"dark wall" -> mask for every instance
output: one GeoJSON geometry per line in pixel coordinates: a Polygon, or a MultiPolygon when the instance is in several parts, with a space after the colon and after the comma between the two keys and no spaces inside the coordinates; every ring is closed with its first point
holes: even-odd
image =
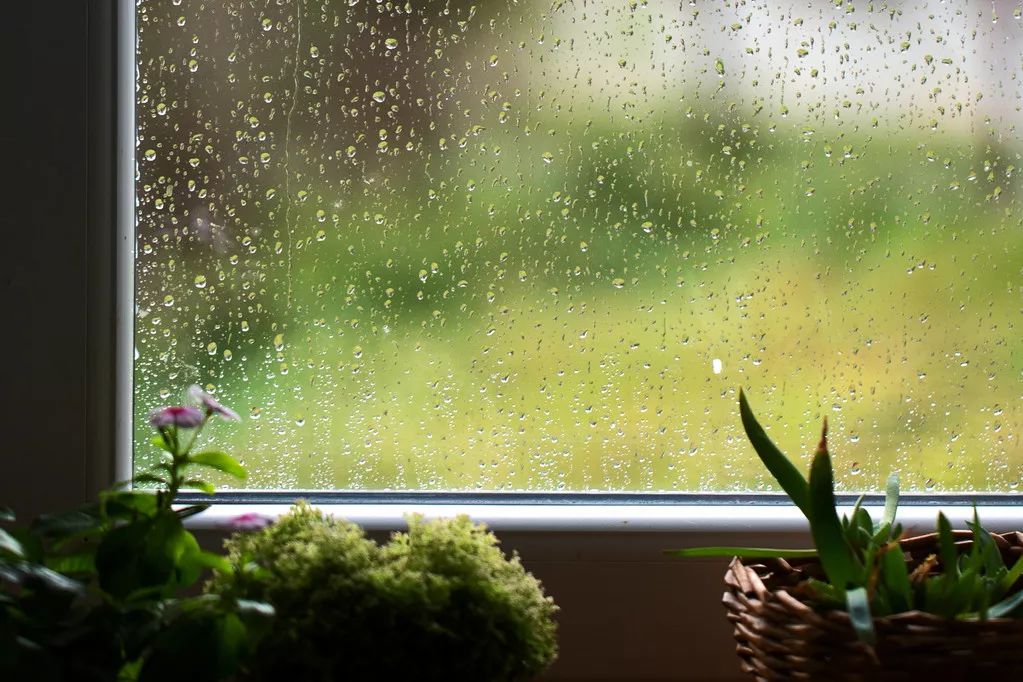
{"type": "Polygon", "coordinates": [[[0,366],[0,504],[8,504],[27,517],[45,508],[77,502],[85,497],[86,372],[88,187],[88,23],[90,2],[32,2],[10,7],[0,42],[3,95],[0,99],[0,156],[3,160],[0,183],[2,240],[0,245],[3,327],[0,366]]]}

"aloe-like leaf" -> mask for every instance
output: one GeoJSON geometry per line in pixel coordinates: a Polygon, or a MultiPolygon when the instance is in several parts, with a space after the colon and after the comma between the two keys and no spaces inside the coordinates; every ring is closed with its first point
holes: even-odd
{"type": "Polygon", "coordinates": [[[913,593],[904,556],[901,548],[896,545],[889,548],[880,558],[881,571],[880,582],[888,597],[889,606],[893,614],[913,609],[913,593]]]}
{"type": "Polygon", "coordinates": [[[681,557],[728,557],[737,556],[747,558],[813,558],[817,556],[817,551],[813,549],[782,549],[721,546],[683,549],[663,550],[666,555],[681,557]]]}
{"type": "Polygon", "coordinates": [[[856,500],[849,516],[842,515],[841,520],[843,529],[849,532],[851,528],[853,528],[864,499],[864,495],[861,494],[856,500]]]}
{"type": "Polygon", "coordinates": [[[863,549],[864,547],[877,546],[873,539],[874,525],[869,513],[866,509],[861,508],[856,511],[855,522],[856,533],[853,536],[853,540],[850,544],[851,547],[863,549]]]}
{"type": "Polygon", "coordinates": [[[973,544],[979,555],[986,572],[989,577],[1006,569],[1001,554],[989,532],[981,526],[977,510],[974,505],[974,513],[972,522],[968,522],[968,526],[973,533],[973,544]]]}
{"type": "Polygon", "coordinates": [[[987,611],[987,616],[991,618],[999,618],[1007,616],[1011,614],[1023,604],[1023,590],[1010,596],[991,606],[987,611]]]}
{"type": "Polygon", "coordinates": [[[982,596],[982,592],[979,588],[980,579],[978,571],[971,567],[963,571],[958,580],[951,585],[946,596],[945,611],[942,615],[946,617],[953,617],[957,614],[971,610],[974,604],[974,598],[982,596]]]}
{"type": "Polygon", "coordinates": [[[862,493],[856,500],[849,518],[856,519],[859,512],[862,507],[862,503],[865,497],[862,493]]]}
{"type": "Polygon", "coordinates": [[[888,477],[886,487],[885,504],[883,514],[880,523],[883,525],[887,524],[890,528],[894,523],[899,503],[900,491],[900,482],[898,474],[893,473],[888,477]]]}
{"type": "Polygon", "coordinates": [[[811,533],[823,568],[830,582],[840,590],[844,590],[855,577],[858,571],[844,538],[840,522],[836,513],[833,486],[833,472],[829,456],[822,437],[822,443],[814,457],[811,469],[809,485],[811,512],[809,516],[811,533]]]}
{"type": "Polygon", "coordinates": [[[764,465],[796,506],[801,510],[806,517],[810,519],[809,494],[809,486],[807,480],[769,438],[754,416],[742,389],[740,389],[739,402],[741,420],[747,436],[764,465]]]}
{"type": "Polygon", "coordinates": [[[872,542],[880,545],[898,538],[892,537],[892,529],[888,524],[882,523],[877,528],[872,538],[872,542]]]}
{"type": "Polygon", "coordinates": [[[944,573],[952,580],[956,579],[959,574],[958,561],[958,554],[956,550],[954,537],[952,533],[951,526],[946,516],[940,511],[938,517],[937,524],[939,544],[939,553],[944,569],[944,573]]]}
{"type": "Polygon", "coordinates": [[[867,590],[862,586],[846,591],[846,605],[850,620],[859,640],[871,646],[876,643],[876,638],[867,590]]]}
{"type": "Polygon", "coordinates": [[[860,552],[857,556],[861,561],[861,568],[859,576],[855,577],[853,582],[858,585],[872,585],[872,580],[874,576],[874,572],[879,569],[875,564],[875,560],[879,552],[883,549],[879,546],[870,542],[871,538],[868,535],[865,545],[856,549],[860,552]]]}
{"type": "Polygon", "coordinates": [[[816,598],[821,601],[831,602],[837,606],[844,606],[844,594],[829,583],[812,578],[806,580],[806,584],[814,593],[816,598]]]}
{"type": "Polygon", "coordinates": [[[1023,575],[1023,556],[1020,556],[1013,565],[1001,579],[1001,587],[1003,591],[1008,591],[1023,575]]]}
{"type": "Polygon", "coordinates": [[[860,535],[859,528],[861,519],[860,515],[861,507],[864,496],[860,495],[855,502],[851,512],[847,517],[844,513],[841,517],[841,522],[847,543],[851,547],[856,547],[860,545],[860,535]]]}

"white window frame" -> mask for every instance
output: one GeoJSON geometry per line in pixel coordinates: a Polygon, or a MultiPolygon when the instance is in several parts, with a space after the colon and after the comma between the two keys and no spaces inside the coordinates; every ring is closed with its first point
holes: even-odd
{"type": "MultiPolygon", "coordinates": [[[[329,512],[353,520],[369,530],[391,530],[404,527],[404,515],[412,511],[428,516],[448,516],[465,513],[499,531],[579,533],[655,532],[669,534],[700,534],[701,543],[726,544],[759,544],[750,534],[796,534],[805,538],[807,530],[805,519],[784,497],[774,494],[573,494],[531,495],[472,493],[407,493],[401,494],[316,491],[241,491],[215,495],[210,508],[190,521],[196,527],[219,528],[243,512],[275,517],[287,510],[291,500],[304,497],[329,512]]],[[[128,480],[132,474],[133,443],[134,287],[136,130],[135,126],[136,62],[135,0],[114,0],[113,7],[114,151],[112,175],[116,232],[112,291],[96,291],[93,301],[106,297],[98,309],[105,310],[113,298],[114,338],[104,349],[112,376],[108,396],[112,409],[113,480],[128,480]]],[[[898,518],[910,532],[931,532],[939,508],[958,526],[972,516],[972,503],[979,503],[982,523],[991,530],[1002,531],[1023,527],[1023,496],[1006,494],[905,496],[898,518]]],[[[112,468],[108,453],[93,454],[93,476],[101,481],[112,468]]],[[[867,506],[875,514],[881,513],[877,497],[872,497],[867,506]]],[[[849,495],[839,499],[851,506],[849,495]]]]}

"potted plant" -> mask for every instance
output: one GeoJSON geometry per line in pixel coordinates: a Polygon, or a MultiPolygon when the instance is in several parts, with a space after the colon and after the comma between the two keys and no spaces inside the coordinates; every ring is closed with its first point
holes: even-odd
{"type": "Polygon", "coordinates": [[[265,601],[275,606],[276,616],[270,634],[260,642],[248,681],[304,680],[308,682],[416,680],[498,682],[529,679],[545,669],[556,656],[556,635],[553,602],[515,556],[506,559],[492,533],[464,517],[427,521],[418,516],[408,516],[408,531],[396,533],[382,546],[366,537],[359,525],[331,517],[301,502],[286,515],[259,531],[238,533],[226,543],[231,570],[216,571],[207,592],[226,598],[265,601]]]}
{"type": "Polygon", "coordinates": [[[837,515],[826,423],[806,478],[765,434],[740,390],[739,403],[743,427],[758,456],[784,491],[807,518],[815,548],[803,550],[715,547],[669,550],[675,556],[734,556],[725,576],[726,590],[723,600],[732,622],[742,669],[759,680],[803,679],[848,680],[970,679],[984,673],[1012,680],[1023,674],[1023,618],[1023,533],[991,534],[981,527],[976,512],[966,531],[953,531],[946,515],[938,513],[936,533],[906,539],[896,519],[899,491],[898,477],[889,477],[883,516],[876,523],[858,499],[850,515],[837,515]]]}
{"type": "MultiPolygon", "coordinates": [[[[0,529],[0,679],[39,682],[157,682],[186,679],[196,682],[217,682],[237,674],[272,618],[272,608],[267,603],[188,593],[206,569],[231,570],[224,557],[202,550],[182,521],[206,507],[172,505],[181,488],[214,489],[195,472],[211,469],[244,478],[244,468],[228,454],[213,450],[193,451],[199,434],[213,416],[236,419],[236,415],[195,386],[190,392],[193,405],[164,407],[151,413],[150,422],[157,432],[152,442],[163,451],[163,459],[151,470],[134,477],[134,483],[151,489],[121,485],[101,494],[96,503],[67,512],[38,517],[28,528],[0,529]]],[[[14,521],[13,511],[0,508],[0,521],[14,521]]]]}

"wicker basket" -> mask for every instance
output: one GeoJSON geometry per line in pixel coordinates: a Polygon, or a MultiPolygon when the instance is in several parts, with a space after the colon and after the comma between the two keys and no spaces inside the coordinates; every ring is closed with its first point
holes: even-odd
{"type": "MultiPolygon", "coordinates": [[[[758,680],[824,680],[831,682],[854,680],[974,680],[986,673],[999,680],[1023,680],[1023,619],[992,619],[984,622],[951,620],[916,611],[875,619],[877,642],[874,650],[858,642],[845,611],[816,610],[801,599],[801,584],[809,577],[824,577],[816,560],[766,560],[750,565],[733,558],[725,577],[727,588],[723,600],[733,626],[742,669],[758,680]]],[[[902,541],[911,570],[927,556],[938,552],[935,533],[902,541]]],[[[1008,566],[1023,554],[1023,532],[994,535],[1008,566]]],[[[969,546],[970,531],[959,531],[959,546],[969,546]]]]}

